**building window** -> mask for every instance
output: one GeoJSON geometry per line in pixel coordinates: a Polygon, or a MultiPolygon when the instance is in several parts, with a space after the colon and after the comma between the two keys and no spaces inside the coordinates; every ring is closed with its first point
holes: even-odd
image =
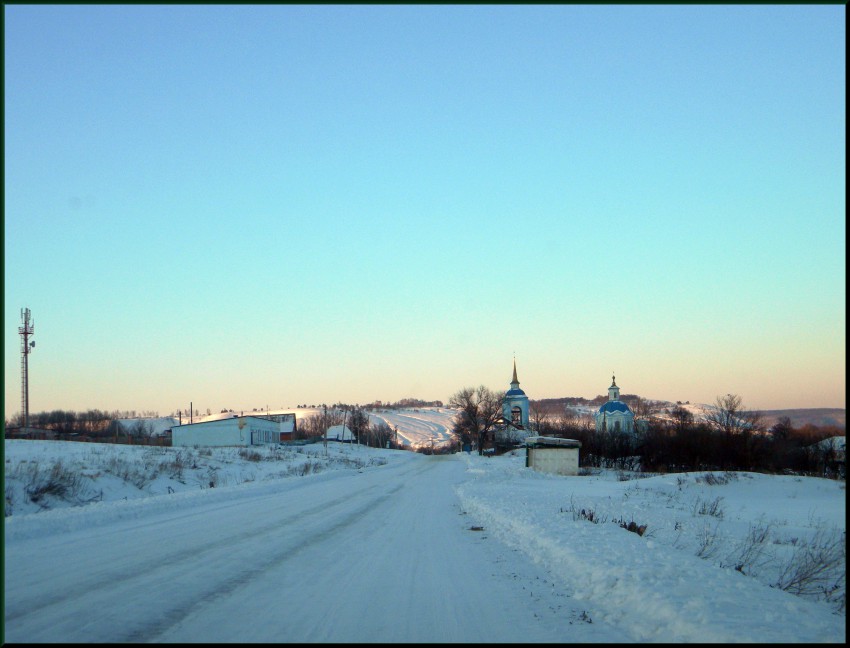
{"type": "Polygon", "coordinates": [[[621,430],[621,428],[620,421],[616,421],[614,425],[614,431],[616,432],[620,432],[621,430]]]}

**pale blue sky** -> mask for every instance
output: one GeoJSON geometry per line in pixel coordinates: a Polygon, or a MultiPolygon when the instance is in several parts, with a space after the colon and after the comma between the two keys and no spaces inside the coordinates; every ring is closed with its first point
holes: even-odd
{"type": "Polygon", "coordinates": [[[271,407],[412,397],[445,400],[464,385],[507,389],[515,352],[521,386],[531,398],[602,395],[614,370],[624,394],[707,403],[730,391],[757,408],[845,407],[845,12],[844,5],[798,6],[290,6],[10,6],[5,6],[5,415],[20,411],[20,308],[32,309],[37,346],[30,358],[30,409],[172,410],[271,407]]]}

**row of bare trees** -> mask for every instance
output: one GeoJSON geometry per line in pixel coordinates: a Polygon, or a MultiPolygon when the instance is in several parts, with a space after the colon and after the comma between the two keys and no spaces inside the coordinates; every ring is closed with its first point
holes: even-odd
{"type": "Polygon", "coordinates": [[[357,443],[374,447],[396,447],[396,431],[383,421],[377,422],[371,422],[368,414],[364,409],[353,407],[350,411],[335,409],[324,409],[319,413],[302,419],[298,426],[297,438],[323,438],[329,428],[339,425],[345,425],[352,433],[357,443]]]}
{"type": "MultiPolygon", "coordinates": [[[[796,429],[788,417],[782,417],[774,426],[767,427],[758,413],[744,411],[741,416],[730,419],[723,407],[718,406],[701,421],[696,421],[689,412],[673,411],[674,417],[670,422],[652,422],[638,443],[642,468],[648,471],[673,471],[710,469],[723,470],[744,470],[762,472],[784,472],[831,477],[844,477],[844,452],[830,442],[831,437],[844,436],[845,432],[833,426],[819,427],[808,424],[796,429]]],[[[729,405],[728,396],[718,400],[729,405]]]]}
{"type": "MultiPolygon", "coordinates": [[[[691,411],[679,405],[662,412],[662,403],[635,398],[629,403],[635,415],[637,433],[597,431],[594,418],[570,408],[548,409],[533,403],[530,411],[532,426],[536,434],[575,439],[582,443],[581,465],[632,470],[671,472],[698,470],[736,470],[778,472],[784,471],[831,476],[844,476],[844,452],[822,441],[845,433],[833,427],[819,428],[809,425],[796,429],[787,417],[768,428],[761,413],[747,408],[739,395],[728,394],[717,398],[713,407],[698,421],[691,411]]],[[[502,422],[503,394],[481,386],[461,389],[450,398],[449,406],[459,409],[452,431],[459,445],[474,448],[481,454],[492,440],[492,433],[502,422]]]]}
{"type": "MultiPolygon", "coordinates": [[[[96,437],[110,434],[109,427],[112,422],[121,417],[122,412],[108,412],[95,409],[91,409],[81,412],[62,410],[56,410],[30,413],[28,422],[29,428],[48,430],[61,434],[76,434],[96,437]]],[[[6,427],[23,426],[23,416],[19,415],[6,422],[6,427]]]]}

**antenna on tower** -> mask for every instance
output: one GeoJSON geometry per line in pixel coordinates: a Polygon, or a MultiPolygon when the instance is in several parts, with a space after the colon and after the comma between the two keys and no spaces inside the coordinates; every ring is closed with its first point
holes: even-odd
{"type": "Polygon", "coordinates": [[[22,337],[22,358],[21,362],[22,378],[22,403],[21,407],[24,418],[24,423],[23,430],[25,433],[28,427],[29,415],[28,380],[28,357],[35,345],[35,342],[30,342],[28,337],[34,334],[34,323],[31,319],[31,312],[29,308],[21,309],[22,326],[19,327],[19,333],[22,337]]]}

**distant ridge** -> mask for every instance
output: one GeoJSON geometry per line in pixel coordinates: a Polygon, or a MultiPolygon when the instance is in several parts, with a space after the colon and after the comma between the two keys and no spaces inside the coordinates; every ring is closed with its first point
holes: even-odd
{"type": "Polygon", "coordinates": [[[768,428],[776,423],[780,417],[789,417],[792,427],[799,428],[809,424],[820,427],[834,426],[846,430],[846,409],[836,408],[800,408],[796,409],[761,410],[768,428]]]}
{"type": "MultiPolygon", "coordinates": [[[[771,427],[782,417],[788,417],[793,427],[800,428],[808,424],[819,427],[826,427],[833,426],[840,429],[846,429],[846,408],[792,408],[785,409],[760,410],[766,427],[771,427]]],[[[570,407],[582,409],[595,407],[607,401],[607,396],[599,395],[591,399],[576,397],[549,398],[536,400],[532,398],[532,403],[542,407],[547,410],[559,410],[565,407],[570,407]]],[[[643,399],[658,405],[668,408],[674,407],[677,403],[666,401],[643,399]]],[[[694,404],[688,402],[687,408],[697,412],[711,406],[694,404]]],[[[637,396],[629,394],[621,395],[621,400],[629,403],[637,396]]]]}

